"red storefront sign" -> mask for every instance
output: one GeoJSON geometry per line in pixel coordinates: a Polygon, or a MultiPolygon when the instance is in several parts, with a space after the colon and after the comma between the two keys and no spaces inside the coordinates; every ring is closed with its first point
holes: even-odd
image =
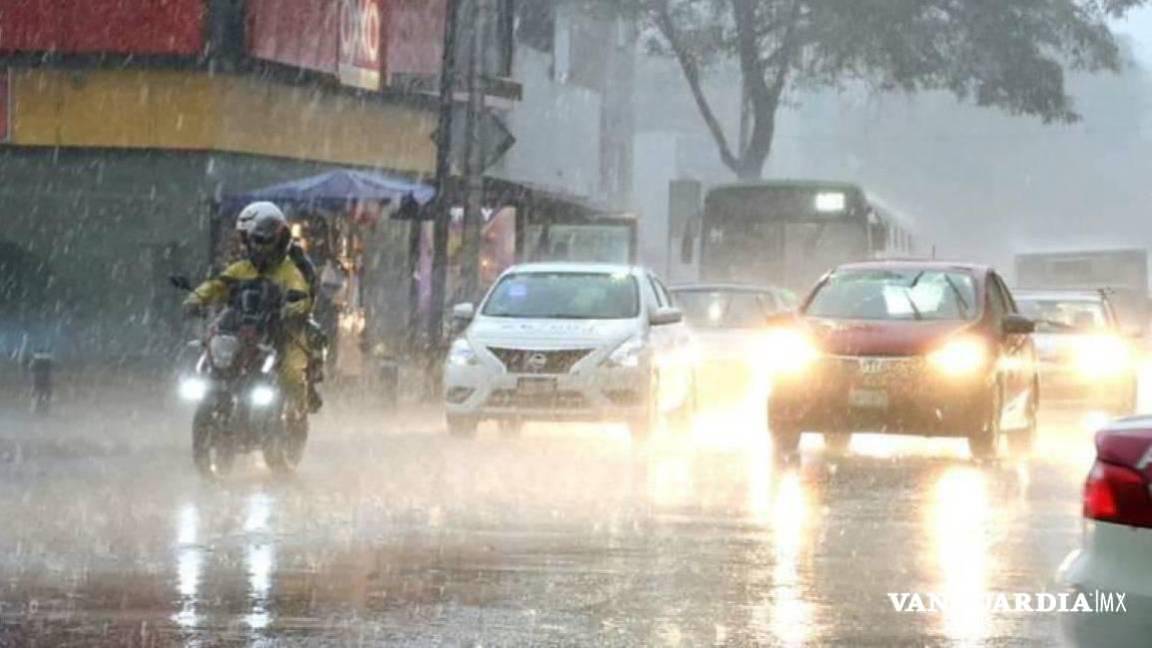
{"type": "Polygon", "coordinates": [[[388,85],[403,85],[424,80],[432,80],[440,74],[446,5],[446,0],[388,0],[389,23],[386,30],[387,53],[385,59],[388,85]]]}
{"type": "Polygon", "coordinates": [[[247,0],[247,23],[248,52],[254,57],[294,67],[319,71],[335,75],[337,71],[339,8],[339,0],[247,0]]]}
{"type": "Polygon", "coordinates": [[[0,11],[0,52],[30,52],[53,51],[68,54],[98,53],[198,55],[204,48],[205,0],[85,0],[5,0],[0,11]]]}
{"type": "Polygon", "coordinates": [[[318,71],[338,76],[345,84],[377,90],[383,83],[403,85],[414,79],[434,79],[440,70],[446,0],[247,0],[248,52],[254,57],[294,67],[318,71]]]}
{"type": "Polygon", "coordinates": [[[342,83],[376,91],[380,86],[380,74],[383,64],[384,45],[383,40],[383,26],[385,22],[381,0],[340,0],[339,41],[339,54],[338,73],[342,83]]]}

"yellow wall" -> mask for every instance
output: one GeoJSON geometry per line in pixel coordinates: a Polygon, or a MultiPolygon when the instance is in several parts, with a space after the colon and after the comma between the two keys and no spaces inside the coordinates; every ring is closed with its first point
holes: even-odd
{"type": "Polygon", "coordinates": [[[387,168],[418,173],[431,173],[435,156],[431,134],[435,128],[435,111],[366,100],[320,88],[290,86],[257,78],[206,74],[199,72],[142,70],[101,70],[79,71],[24,69],[12,71],[12,141],[14,145],[215,150],[387,168]]]}

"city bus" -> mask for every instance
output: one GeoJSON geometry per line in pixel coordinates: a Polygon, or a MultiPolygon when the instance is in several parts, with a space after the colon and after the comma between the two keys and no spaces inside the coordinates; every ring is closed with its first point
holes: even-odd
{"type": "Polygon", "coordinates": [[[919,245],[909,221],[852,183],[807,180],[775,180],[717,186],[707,192],[701,214],[695,225],[687,228],[682,242],[681,261],[695,266],[700,281],[769,285],[790,289],[803,294],[828,270],[842,263],[877,258],[916,257],[919,245]]]}

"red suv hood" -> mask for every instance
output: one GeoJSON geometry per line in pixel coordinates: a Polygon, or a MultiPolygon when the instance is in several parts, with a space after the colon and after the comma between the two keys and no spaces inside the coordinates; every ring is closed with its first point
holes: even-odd
{"type": "Polygon", "coordinates": [[[922,355],[939,346],[946,338],[974,327],[974,322],[839,320],[804,318],[803,324],[824,352],[836,355],[893,356],[922,355]]]}

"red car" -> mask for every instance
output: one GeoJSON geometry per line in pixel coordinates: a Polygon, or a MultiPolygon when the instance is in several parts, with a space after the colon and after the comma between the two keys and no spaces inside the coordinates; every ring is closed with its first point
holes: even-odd
{"type": "Polygon", "coordinates": [[[974,457],[986,458],[998,455],[1002,431],[1015,451],[1027,452],[1035,434],[1039,393],[1032,339],[1033,321],[1021,316],[1003,280],[989,267],[941,262],[879,261],[842,265],[826,275],[813,289],[794,318],[773,330],[765,355],[775,377],[768,415],[777,452],[794,453],[802,432],[821,432],[832,449],[845,449],[854,431],[931,436],[966,437],[974,457]]]}

